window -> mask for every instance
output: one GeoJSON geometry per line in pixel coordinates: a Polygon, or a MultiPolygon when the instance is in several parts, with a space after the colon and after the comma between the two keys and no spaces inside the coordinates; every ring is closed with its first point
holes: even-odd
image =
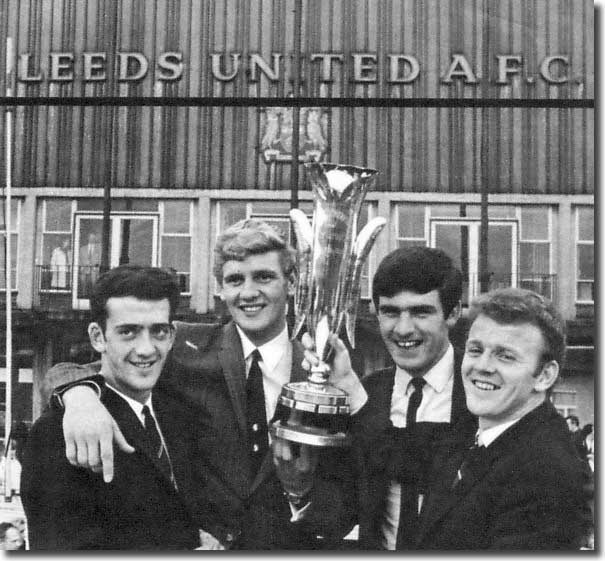
{"type": "Polygon", "coordinates": [[[75,203],[70,199],[48,199],[43,202],[42,233],[41,264],[38,268],[39,280],[39,290],[60,291],[70,291],[72,278],[71,269],[73,265],[72,234],[72,219],[75,203]]]}
{"type": "Polygon", "coordinates": [[[582,303],[594,303],[594,211],[593,207],[578,207],[576,210],[576,301],[582,303]]]}
{"type": "Polygon", "coordinates": [[[167,200],[160,204],[160,210],[162,217],[161,252],[161,266],[173,269],[176,273],[179,281],[181,293],[187,294],[191,292],[191,236],[193,204],[186,200],[167,200]]]}
{"type": "MultiPolygon", "coordinates": [[[[21,200],[17,199],[11,199],[11,230],[10,234],[11,246],[11,286],[12,290],[16,290],[18,285],[17,279],[18,271],[18,235],[20,223],[21,200]]],[[[5,212],[6,198],[0,199],[0,261],[0,290],[6,290],[6,271],[5,267],[6,259],[6,235],[5,212]]]]}
{"type": "Polygon", "coordinates": [[[519,210],[521,228],[520,251],[520,287],[532,290],[550,299],[554,299],[554,277],[551,273],[551,208],[543,206],[522,206],[519,210]]]}
{"type": "MultiPolygon", "coordinates": [[[[405,203],[397,206],[396,214],[397,234],[397,241],[398,247],[426,246],[425,219],[425,205],[413,203],[405,203]]],[[[444,205],[438,208],[443,212],[451,212],[451,205],[444,205]]]]}

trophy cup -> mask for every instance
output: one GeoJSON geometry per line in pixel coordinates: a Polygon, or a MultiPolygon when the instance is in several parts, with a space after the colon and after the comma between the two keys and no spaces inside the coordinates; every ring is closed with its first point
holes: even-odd
{"type": "Polygon", "coordinates": [[[312,226],[302,211],[292,208],[290,215],[297,241],[298,281],[295,296],[295,322],[291,338],[296,336],[305,322],[320,359],[320,364],[312,369],[306,381],[286,384],[282,389],[271,433],[285,440],[317,446],[345,446],[349,444],[346,428],[349,411],[348,395],[329,383],[331,347],[328,342],[329,335],[340,333],[344,323],[351,346],[355,347],[355,324],[360,292],[360,282],[363,265],[376,238],[386,223],[385,218],[375,217],[356,235],[358,217],[366,192],[375,179],[376,170],[338,164],[313,162],[305,164],[306,173],[311,182],[315,199],[312,226]]]}

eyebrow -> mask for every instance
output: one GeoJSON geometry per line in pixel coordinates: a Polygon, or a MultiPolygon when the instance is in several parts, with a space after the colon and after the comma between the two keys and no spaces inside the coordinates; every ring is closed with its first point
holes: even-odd
{"type": "Polygon", "coordinates": [[[437,308],[434,306],[428,304],[424,305],[415,305],[408,307],[401,307],[394,305],[390,305],[386,304],[379,306],[379,312],[385,313],[388,312],[399,312],[408,311],[413,314],[424,313],[433,313],[437,312],[437,308]]]}

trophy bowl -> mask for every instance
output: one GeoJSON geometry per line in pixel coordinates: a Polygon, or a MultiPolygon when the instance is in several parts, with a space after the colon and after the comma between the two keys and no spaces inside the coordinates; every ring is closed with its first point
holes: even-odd
{"type": "Polygon", "coordinates": [[[350,411],[348,395],[329,383],[331,350],[328,340],[331,334],[339,334],[344,326],[351,346],[355,348],[355,323],[360,293],[360,283],[363,266],[374,242],[386,223],[384,217],[373,218],[357,235],[357,223],[363,201],[378,172],[372,169],[340,164],[312,162],[305,164],[305,171],[312,185],[314,200],[313,220],[311,225],[305,214],[297,209],[291,209],[290,216],[296,237],[298,278],[294,302],[295,318],[292,334],[293,340],[305,323],[321,362],[312,369],[306,381],[286,384],[282,389],[271,431],[273,435],[290,441],[317,446],[346,446],[351,442],[346,430],[350,411]]]}

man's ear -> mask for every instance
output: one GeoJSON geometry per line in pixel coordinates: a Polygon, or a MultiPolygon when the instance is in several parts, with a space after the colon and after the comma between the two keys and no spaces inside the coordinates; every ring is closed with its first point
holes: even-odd
{"type": "Polygon", "coordinates": [[[446,317],[446,322],[448,329],[452,329],[459,319],[461,314],[462,306],[459,300],[455,307],[454,306],[447,319],[446,317]]]}
{"type": "Polygon", "coordinates": [[[91,322],[88,327],[88,333],[91,344],[95,351],[102,353],[106,350],[106,343],[104,334],[102,329],[100,325],[95,322],[91,322]]]}
{"type": "Polygon", "coordinates": [[[544,392],[554,385],[557,379],[559,372],[559,365],[557,361],[551,360],[543,365],[541,371],[535,379],[534,389],[539,392],[544,392]]]}

